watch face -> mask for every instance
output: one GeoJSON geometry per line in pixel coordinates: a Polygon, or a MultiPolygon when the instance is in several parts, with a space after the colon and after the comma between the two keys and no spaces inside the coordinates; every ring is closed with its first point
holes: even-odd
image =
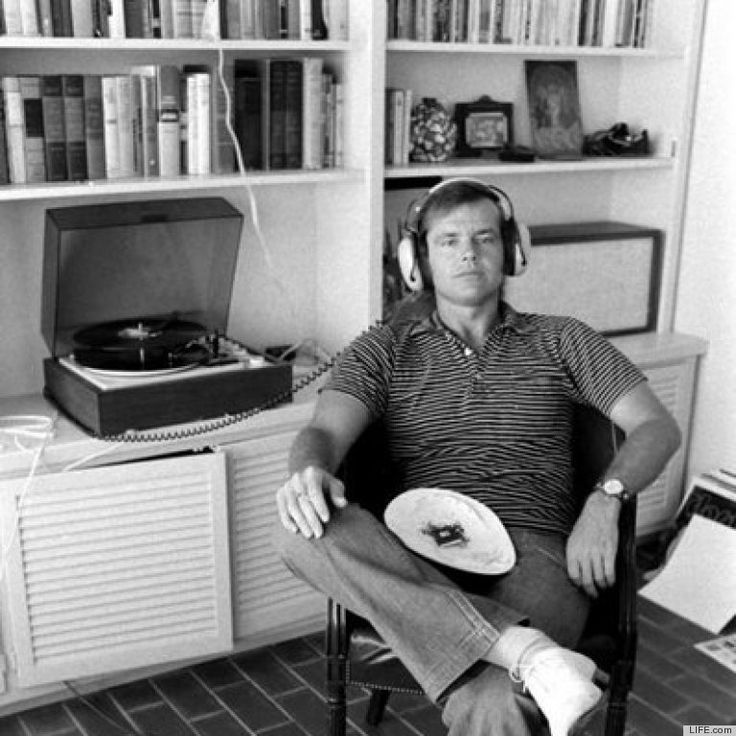
{"type": "Polygon", "coordinates": [[[605,482],[602,487],[604,491],[607,495],[617,496],[622,494],[624,491],[624,487],[620,480],[614,479],[610,479],[605,482]]]}

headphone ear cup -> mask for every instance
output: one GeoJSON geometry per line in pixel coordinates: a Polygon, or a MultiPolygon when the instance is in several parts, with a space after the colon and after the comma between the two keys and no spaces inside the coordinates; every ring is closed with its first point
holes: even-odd
{"type": "Polygon", "coordinates": [[[405,284],[412,292],[418,292],[424,290],[424,281],[421,272],[414,235],[407,230],[398,244],[397,249],[397,258],[401,274],[405,284]]]}
{"type": "Polygon", "coordinates": [[[523,274],[527,268],[530,260],[531,250],[531,239],[528,227],[521,223],[514,222],[515,237],[514,235],[513,259],[509,273],[510,276],[519,276],[523,274]]]}

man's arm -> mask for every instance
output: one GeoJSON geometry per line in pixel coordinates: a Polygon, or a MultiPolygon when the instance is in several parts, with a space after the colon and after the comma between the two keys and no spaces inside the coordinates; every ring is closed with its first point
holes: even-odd
{"type": "Polygon", "coordinates": [[[320,394],[311,423],[298,433],[292,446],[289,459],[290,478],[277,492],[277,507],[282,524],[291,531],[301,533],[306,537],[320,537],[330,517],[330,512],[327,497],[335,507],[343,507],[346,503],[343,484],[334,475],[350,447],[373,420],[371,413],[362,402],[348,394],[336,391],[325,390],[320,394]]]}
{"type": "MultiPolygon", "coordinates": [[[[647,487],[657,477],[681,443],[681,433],[674,419],[645,382],[641,383],[617,401],[610,413],[610,419],[625,432],[626,438],[601,479],[618,478],[629,493],[636,493],[647,487]]],[[[568,540],[567,549],[568,572],[573,582],[583,587],[591,596],[595,596],[598,588],[610,586],[615,582],[615,558],[618,541],[618,519],[621,501],[595,491],[588,498],[568,540]]]]}

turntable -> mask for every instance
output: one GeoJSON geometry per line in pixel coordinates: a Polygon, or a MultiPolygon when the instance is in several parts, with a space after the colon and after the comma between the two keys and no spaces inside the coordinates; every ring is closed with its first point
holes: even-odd
{"type": "Polygon", "coordinates": [[[222,198],[198,198],[50,209],[46,211],[42,308],[42,334],[53,357],[44,360],[45,394],[67,414],[93,434],[104,436],[236,414],[288,397],[293,380],[290,365],[262,357],[225,335],[243,215],[222,198]]]}

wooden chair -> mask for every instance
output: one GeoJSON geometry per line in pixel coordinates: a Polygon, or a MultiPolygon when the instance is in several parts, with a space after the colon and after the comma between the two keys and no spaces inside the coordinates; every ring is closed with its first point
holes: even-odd
{"type": "MultiPolygon", "coordinates": [[[[625,728],[628,694],[632,686],[637,642],[636,617],[637,580],[635,550],[636,496],[622,503],[619,544],[616,563],[616,586],[605,591],[595,600],[577,650],[592,658],[599,668],[598,684],[607,691],[605,736],[622,736],[625,728]]],[[[346,729],[346,686],[353,685],[370,689],[371,695],[365,721],[372,725],[379,724],[391,692],[423,693],[422,689],[369,623],[330,599],[328,608],[325,643],[329,736],[344,736],[346,729]]],[[[393,481],[390,465],[379,459],[388,457],[379,431],[372,427],[358,441],[346,460],[343,471],[348,497],[380,516],[392,496],[393,481]],[[376,499],[376,489],[386,489],[385,497],[376,499]]],[[[622,435],[606,417],[591,409],[580,407],[576,412],[573,443],[574,486],[582,502],[608,464],[622,435]]]]}

